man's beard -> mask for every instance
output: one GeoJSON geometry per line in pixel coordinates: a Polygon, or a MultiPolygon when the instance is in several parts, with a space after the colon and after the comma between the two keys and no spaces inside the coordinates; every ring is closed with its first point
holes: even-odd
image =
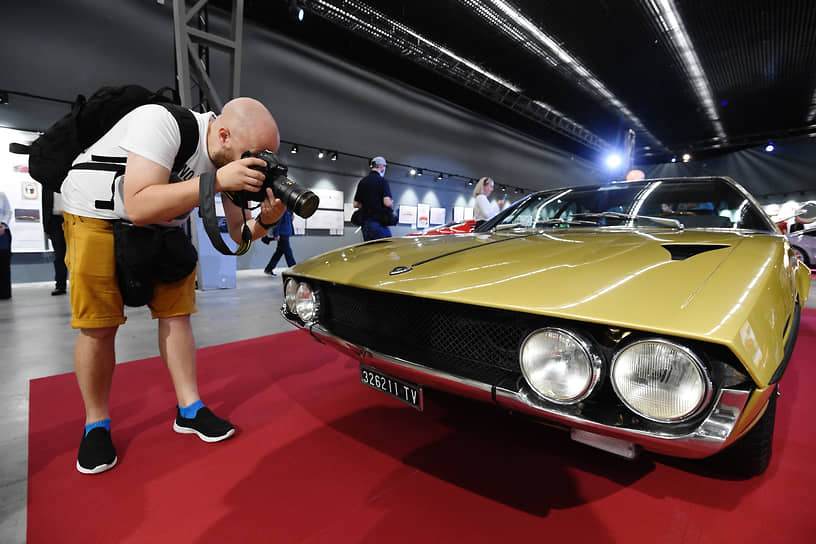
{"type": "Polygon", "coordinates": [[[231,162],[227,156],[226,152],[223,150],[219,150],[213,153],[212,162],[216,167],[216,168],[220,168],[231,162]]]}

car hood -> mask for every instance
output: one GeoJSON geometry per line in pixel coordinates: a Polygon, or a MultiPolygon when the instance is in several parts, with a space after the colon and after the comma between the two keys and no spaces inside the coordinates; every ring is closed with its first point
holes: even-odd
{"type": "MultiPolygon", "coordinates": [[[[291,272],[296,275],[370,289],[652,331],[732,345],[735,341],[755,345],[773,335],[775,350],[786,320],[790,317],[795,287],[778,262],[790,268],[783,235],[713,231],[680,231],[664,229],[567,229],[541,233],[518,231],[490,234],[476,233],[450,236],[384,239],[336,250],[298,264],[291,272]],[[756,306],[770,310],[770,315],[757,317],[751,313],[756,306]],[[757,304],[757,298],[769,298],[757,304]]],[[[758,359],[755,347],[752,353],[743,353],[743,358],[758,359]]]]}

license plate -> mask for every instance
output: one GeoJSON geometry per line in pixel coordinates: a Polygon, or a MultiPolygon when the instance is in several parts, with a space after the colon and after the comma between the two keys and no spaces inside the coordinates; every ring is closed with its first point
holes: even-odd
{"type": "Polygon", "coordinates": [[[360,368],[361,382],[365,385],[377,390],[385,393],[421,411],[423,408],[423,403],[422,386],[410,383],[381,372],[375,369],[361,365],[360,368]]]}

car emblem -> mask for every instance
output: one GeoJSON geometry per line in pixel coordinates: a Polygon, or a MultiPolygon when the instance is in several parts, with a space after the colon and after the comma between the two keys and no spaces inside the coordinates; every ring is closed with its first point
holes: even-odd
{"type": "Polygon", "coordinates": [[[389,273],[389,275],[398,275],[412,270],[412,266],[399,266],[392,269],[389,273]]]}

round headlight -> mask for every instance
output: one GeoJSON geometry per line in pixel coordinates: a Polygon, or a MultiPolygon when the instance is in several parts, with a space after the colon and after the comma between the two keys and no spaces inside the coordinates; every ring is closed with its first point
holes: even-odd
{"type": "Polygon", "coordinates": [[[284,295],[285,293],[285,301],[287,309],[290,313],[296,313],[296,295],[298,284],[296,280],[292,278],[286,280],[284,295]]]}
{"type": "Polygon", "coordinates": [[[660,422],[676,422],[690,418],[709,400],[712,388],[706,369],[698,357],[687,348],[661,339],[650,339],[634,342],[615,355],[611,368],[611,381],[616,394],[631,410],[649,420],[660,422]]]}
{"type": "Polygon", "coordinates": [[[317,311],[317,299],[312,289],[307,283],[301,282],[297,288],[295,296],[296,301],[295,303],[297,316],[304,322],[310,322],[316,317],[317,311]]]}
{"type": "Polygon", "coordinates": [[[531,333],[522,344],[520,352],[520,359],[523,376],[530,387],[537,393],[548,400],[560,404],[574,404],[586,398],[600,379],[601,371],[601,358],[593,351],[591,343],[574,333],[556,328],[544,328],[531,333]]]}

